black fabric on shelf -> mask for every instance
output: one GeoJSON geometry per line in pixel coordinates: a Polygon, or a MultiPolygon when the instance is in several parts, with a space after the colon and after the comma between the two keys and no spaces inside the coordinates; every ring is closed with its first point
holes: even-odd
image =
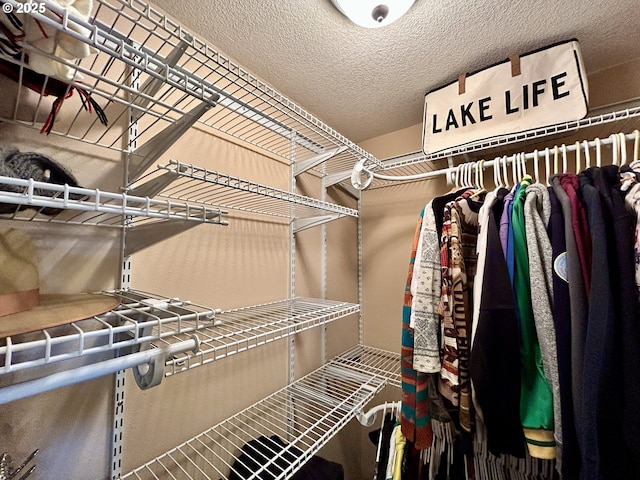
{"type": "MultiPolygon", "coordinates": [[[[277,436],[266,437],[262,436],[246,443],[242,448],[242,452],[232,465],[228,480],[244,480],[251,478],[262,480],[274,480],[291,464],[304,453],[294,447],[289,447],[287,451],[282,453],[288,445],[277,436]]],[[[342,465],[314,455],[310,460],[303,465],[291,478],[295,480],[344,480],[344,471],[342,465]]]]}

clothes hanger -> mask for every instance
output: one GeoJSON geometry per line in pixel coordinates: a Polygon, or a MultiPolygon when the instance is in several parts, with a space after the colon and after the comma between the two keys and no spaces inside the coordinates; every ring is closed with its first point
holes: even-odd
{"type": "Polygon", "coordinates": [[[508,177],[507,166],[508,158],[506,155],[502,157],[502,161],[503,177],[505,185],[504,184],[505,188],[510,189],[510,185],[508,177]]]}
{"type": "Polygon", "coordinates": [[[554,175],[558,175],[558,167],[559,153],[559,149],[557,145],[555,145],[554,148],[554,152],[553,171],[554,175]]]}
{"type": "Polygon", "coordinates": [[[470,163],[466,163],[465,166],[465,185],[467,189],[474,189],[474,187],[472,179],[472,164],[470,163]]]}
{"type": "Polygon", "coordinates": [[[616,134],[611,134],[609,138],[611,139],[612,143],[612,164],[617,166],[618,164],[618,155],[619,153],[618,138],[616,134]]]}
{"type": "Polygon", "coordinates": [[[576,141],[575,146],[575,157],[576,165],[575,172],[576,170],[576,175],[580,173],[581,169],[581,146],[579,141],[576,141]]]}
{"type": "Polygon", "coordinates": [[[626,137],[624,133],[619,133],[618,136],[619,140],[620,162],[620,166],[626,165],[627,161],[626,141],[626,137]]]}
{"type": "Polygon", "coordinates": [[[527,168],[526,153],[522,152],[520,157],[521,165],[521,181],[528,175],[527,168]]]}
{"type": "Polygon", "coordinates": [[[495,190],[496,192],[501,186],[502,188],[502,181],[500,173],[500,161],[499,157],[494,159],[493,168],[493,179],[495,190]]]}
{"type": "Polygon", "coordinates": [[[476,190],[477,190],[477,183],[475,180],[475,171],[477,167],[476,161],[472,163],[469,163],[468,170],[468,181],[471,189],[476,190]]]}
{"type": "Polygon", "coordinates": [[[567,149],[566,144],[563,143],[561,146],[562,154],[562,173],[567,173],[567,149]]]}
{"type": "Polygon", "coordinates": [[[547,184],[547,186],[551,186],[550,179],[551,175],[549,174],[551,173],[550,166],[550,151],[549,147],[545,147],[545,169],[547,184]]]}
{"type": "Polygon", "coordinates": [[[634,145],[633,162],[637,162],[640,158],[640,130],[636,129],[633,133],[635,136],[634,145]]]}
{"type": "Polygon", "coordinates": [[[601,166],[601,141],[599,137],[596,137],[595,141],[596,147],[596,165],[599,169],[601,166]]]}
{"type": "Polygon", "coordinates": [[[514,184],[514,186],[519,183],[519,180],[517,175],[518,163],[518,154],[514,154],[512,158],[511,164],[512,168],[512,177],[514,184]]]}
{"type": "Polygon", "coordinates": [[[481,159],[475,163],[473,167],[475,171],[475,185],[476,191],[470,197],[476,200],[480,197],[480,195],[486,192],[484,182],[484,166],[485,160],[481,159]]]}
{"type": "Polygon", "coordinates": [[[587,169],[591,168],[591,161],[589,148],[589,144],[587,140],[584,140],[582,144],[584,148],[585,160],[585,169],[587,169]]]}
{"type": "Polygon", "coordinates": [[[536,148],[533,153],[534,169],[534,175],[535,183],[540,183],[539,178],[539,164],[538,151],[536,148]]]}

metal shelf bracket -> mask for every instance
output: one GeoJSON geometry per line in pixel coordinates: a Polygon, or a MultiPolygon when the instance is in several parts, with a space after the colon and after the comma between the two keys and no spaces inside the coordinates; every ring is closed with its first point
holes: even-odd
{"type": "MultiPolygon", "coordinates": [[[[134,120],[138,120],[142,113],[152,101],[152,97],[165,85],[165,79],[153,76],[150,76],[138,90],[148,96],[138,96],[132,103],[141,109],[132,109],[134,120]]],[[[184,54],[189,44],[185,40],[181,40],[165,58],[161,68],[157,69],[156,73],[164,76],[168,75],[168,69],[175,67],[180,59],[184,54]]]]}
{"type": "MultiPolygon", "coordinates": [[[[183,220],[169,222],[160,222],[129,227],[127,231],[125,251],[125,256],[129,256],[150,246],[163,241],[201,224],[201,222],[183,220]]],[[[205,216],[208,221],[218,217],[227,212],[212,210],[205,216]]],[[[228,221],[222,221],[217,222],[221,225],[228,225],[228,221]]]]}
{"type": "Polygon", "coordinates": [[[338,214],[331,215],[323,215],[312,217],[302,218],[298,218],[294,219],[293,224],[293,228],[295,234],[301,231],[306,229],[315,227],[342,217],[342,215],[338,214]]]}
{"type": "Polygon", "coordinates": [[[130,162],[129,181],[133,182],[137,179],[156,161],[208,110],[214,105],[218,98],[214,98],[211,102],[203,102],[191,110],[174,123],[168,126],[130,154],[130,162]]]}
{"type": "Polygon", "coordinates": [[[347,149],[346,145],[337,148],[301,161],[299,161],[294,164],[294,176],[297,176],[309,170],[337,155],[341,153],[347,149]]]}
{"type": "MultiPolygon", "coordinates": [[[[132,187],[129,191],[129,194],[137,196],[153,198],[167,187],[178,178],[178,171],[167,170],[165,173],[146,182],[137,186],[132,187]]],[[[186,171],[186,166],[182,166],[177,167],[183,172],[186,171]]]]}

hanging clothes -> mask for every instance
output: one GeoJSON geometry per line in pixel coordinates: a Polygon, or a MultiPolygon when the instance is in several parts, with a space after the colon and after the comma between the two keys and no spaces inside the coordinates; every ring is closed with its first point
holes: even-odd
{"type": "Polygon", "coordinates": [[[441,366],[439,348],[439,320],[438,309],[441,290],[441,271],[440,252],[433,201],[430,201],[425,208],[421,237],[422,248],[416,259],[417,270],[414,268],[414,278],[416,286],[416,291],[413,299],[412,312],[414,316],[414,349],[413,366],[415,370],[425,373],[436,373],[440,371],[441,366]]]}
{"type": "Polygon", "coordinates": [[[636,216],[635,222],[636,224],[634,234],[634,253],[635,275],[635,281],[638,294],[638,299],[640,302],[640,160],[636,160],[627,167],[622,167],[620,175],[621,179],[621,190],[625,191],[625,202],[629,211],[636,216]]]}
{"type": "Polygon", "coordinates": [[[514,262],[514,289],[516,301],[516,314],[519,320],[520,330],[521,382],[521,403],[520,414],[529,453],[533,458],[550,459],[555,458],[555,442],[553,436],[553,401],[551,389],[544,373],[540,348],[536,333],[531,302],[531,289],[524,214],[524,205],[527,187],[531,184],[531,177],[527,175],[522,181],[512,203],[513,211],[512,215],[514,262]]]}
{"type": "Polygon", "coordinates": [[[571,385],[576,432],[581,454],[583,453],[582,439],[579,419],[583,418],[583,375],[584,347],[588,314],[588,307],[583,275],[581,269],[572,221],[572,212],[570,200],[562,186],[558,176],[552,176],[551,181],[555,194],[561,206],[564,220],[564,231],[566,246],[566,278],[569,289],[570,321],[571,357],[571,385]]]}
{"type": "Polygon", "coordinates": [[[413,367],[413,361],[414,341],[413,330],[410,325],[412,297],[411,288],[415,259],[424,213],[423,208],[416,226],[412,247],[409,267],[405,290],[402,317],[401,377],[402,389],[401,424],[402,433],[420,449],[427,448],[432,442],[432,430],[430,422],[428,396],[428,375],[418,372],[413,367]]]}
{"type": "Polygon", "coordinates": [[[604,399],[606,405],[614,405],[614,411],[602,410],[600,423],[596,427],[598,431],[600,471],[607,475],[626,467],[626,472],[636,472],[636,477],[640,476],[639,449],[637,438],[640,425],[637,413],[637,406],[640,401],[640,333],[638,329],[640,322],[640,311],[635,297],[633,257],[633,233],[635,226],[633,215],[626,209],[620,189],[618,166],[611,165],[606,167],[590,169],[585,172],[589,177],[600,195],[607,237],[608,251],[608,263],[611,270],[611,290],[613,294],[613,319],[615,323],[613,331],[617,333],[617,340],[610,352],[615,352],[613,359],[603,358],[602,363],[614,361],[615,370],[609,371],[601,388],[610,388],[604,399]]]}
{"type": "Polygon", "coordinates": [[[373,444],[377,446],[378,457],[375,471],[374,480],[385,480],[386,476],[386,469],[388,464],[390,443],[391,441],[393,431],[397,424],[396,420],[391,413],[387,413],[384,418],[382,427],[369,433],[369,437],[373,444]]]}
{"type": "Polygon", "coordinates": [[[567,270],[567,258],[565,234],[565,225],[562,208],[553,187],[548,187],[548,191],[550,203],[550,216],[547,229],[552,248],[553,319],[556,336],[559,387],[560,393],[562,433],[562,443],[560,447],[559,467],[563,480],[575,480],[579,479],[580,463],[580,453],[576,431],[573,404],[571,359],[571,318],[570,297],[567,270]]]}
{"type": "Polygon", "coordinates": [[[553,321],[553,302],[552,245],[547,233],[547,229],[551,213],[551,205],[547,188],[538,182],[526,187],[524,209],[527,254],[529,259],[530,292],[534,325],[539,345],[544,373],[551,387],[553,402],[553,414],[554,440],[556,444],[556,457],[561,464],[562,433],[561,410],[555,325],[553,321]]]}
{"type": "Polygon", "coordinates": [[[470,361],[470,373],[486,427],[489,452],[497,456],[506,453],[521,458],[525,456],[524,436],[520,419],[520,389],[521,377],[518,328],[513,295],[506,263],[501,244],[499,225],[505,203],[503,201],[508,191],[500,190],[496,203],[490,210],[486,224],[487,244],[484,272],[485,284],[481,291],[480,310],[470,361]]]}
{"type": "Polygon", "coordinates": [[[441,370],[440,349],[440,327],[439,308],[441,292],[441,278],[440,237],[445,205],[463,193],[465,189],[455,191],[433,199],[426,205],[416,257],[412,282],[412,327],[414,331],[414,349],[413,366],[416,371],[426,373],[437,373],[441,370]]]}

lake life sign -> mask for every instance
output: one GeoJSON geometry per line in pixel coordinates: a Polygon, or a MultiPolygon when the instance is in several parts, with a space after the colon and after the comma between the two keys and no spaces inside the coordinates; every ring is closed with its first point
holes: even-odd
{"type": "Polygon", "coordinates": [[[423,150],[426,155],[477,141],[580,119],[586,116],[588,108],[588,87],[578,42],[571,40],[518,56],[513,56],[503,62],[468,75],[461,75],[458,80],[428,93],[425,97],[423,137],[423,150]]]}

